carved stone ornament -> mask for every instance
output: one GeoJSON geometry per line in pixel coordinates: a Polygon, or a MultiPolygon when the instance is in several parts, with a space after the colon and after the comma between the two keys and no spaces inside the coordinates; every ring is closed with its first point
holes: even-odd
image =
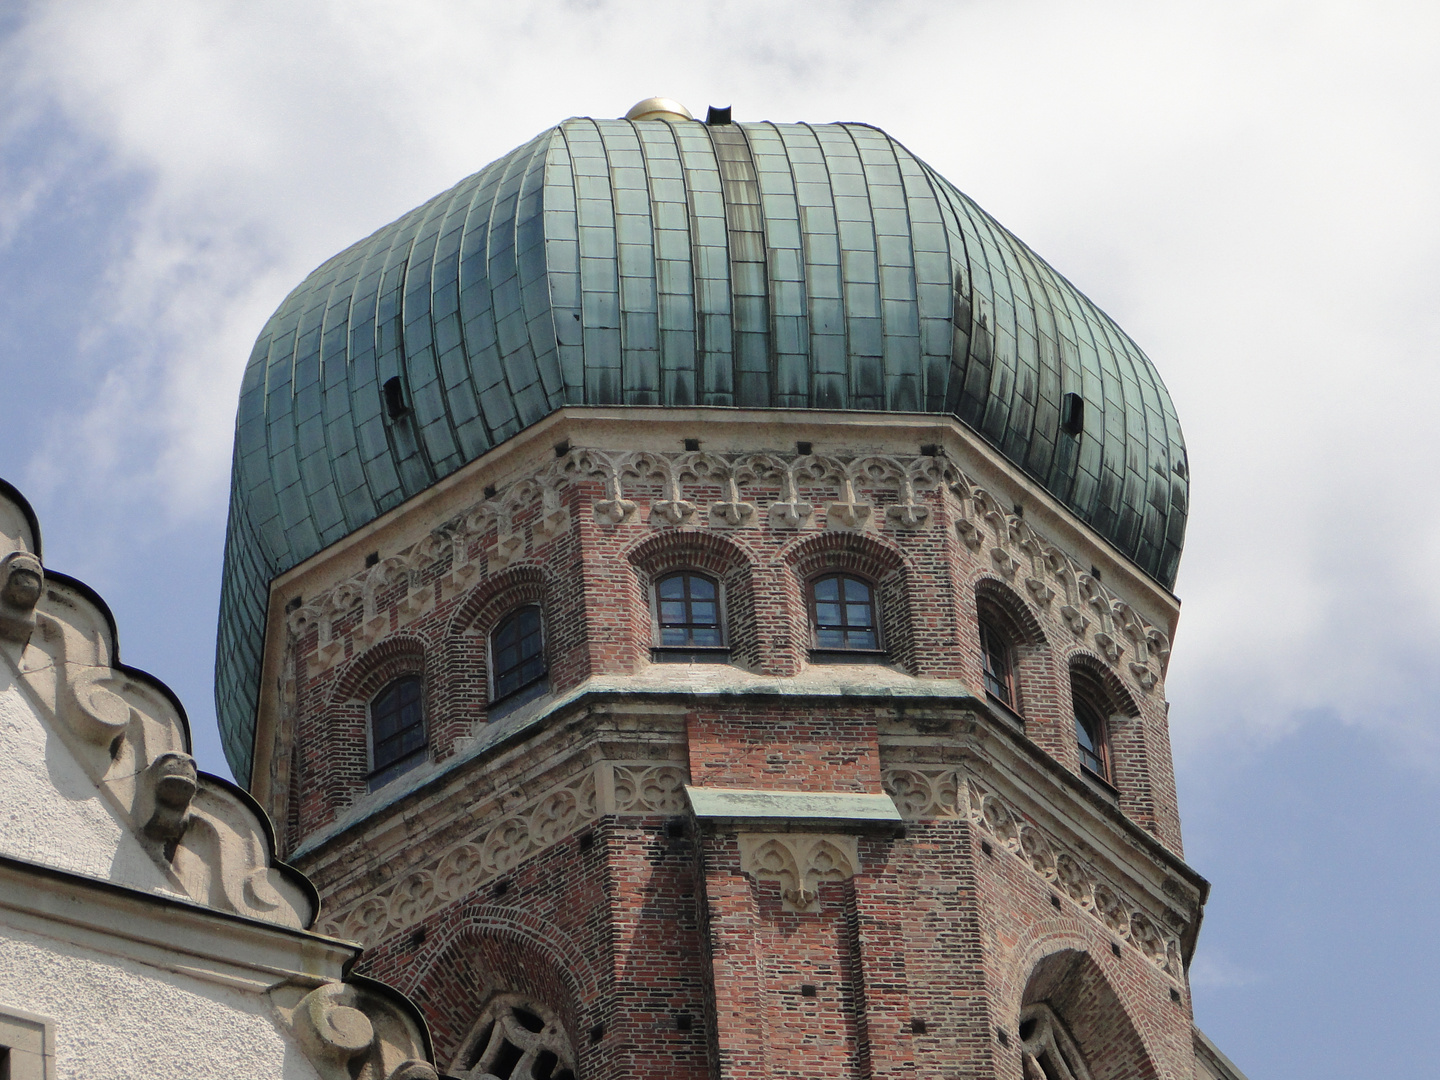
{"type": "Polygon", "coordinates": [[[1028,1006],[1022,1011],[1020,1021],[1022,1068],[1023,1080],[1092,1080],[1092,1075],[1077,1044],[1063,1024],[1047,1005],[1041,1003],[1028,1006]]]}
{"type": "Polygon", "coordinates": [[[91,779],[99,796],[138,839],[175,892],[215,908],[296,928],[308,926],[314,916],[310,895],[296,877],[275,866],[267,832],[248,804],[220,780],[200,773],[188,751],[185,725],[168,693],[147,677],[112,664],[112,633],[108,617],[77,589],[47,581],[38,557],[24,550],[0,554],[0,661],[26,693],[49,730],[91,779]]]}
{"type": "Polygon", "coordinates": [[[39,559],[28,552],[14,550],[0,559],[0,639],[21,645],[26,643],[35,628],[35,608],[44,590],[44,573],[39,559]]]}
{"type": "Polygon", "coordinates": [[[497,802],[475,808],[484,824],[457,844],[409,870],[400,869],[384,887],[338,904],[324,919],[324,932],[371,946],[427,917],[431,912],[466,897],[493,880],[511,872],[525,859],[580,832],[601,814],[676,815],[686,810],[684,786],[689,776],[683,766],[667,763],[624,762],[602,763],[541,792],[532,799],[514,807],[497,802]]]}
{"type": "Polygon", "coordinates": [[[604,495],[590,506],[595,520],[607,528],[645,520],[653,529],[692,528],[801,530],[823,525],[827,530],[860,531],[880,526],[903,532],[926,528],[935,520],[934,503],[949,496],[958,538],[974,553],[988,550],[989,564],[1006,580],[1021,581],[1039,607],[1058,602],[1060,615],[1079,641],[1089,637],[1094,649],[1145,694],[1155,692],[1169,658],[1169,639],[1099,582],[1085,566],[1047,540],[996,496],[972,482],[947,455],[869,455],[852,458],[818,454],[609,451],[575,447],[534,474],[495,492],[404,551],[322,592],[288,616],[289,630],[297,639],[314,628],[318,645],[310,657],[312,674],[334,668],[346,655],[346,636],[353,636],[357,651],[391,632],[389,615],[380,613],[377,599],[382,590],[405,588],[397,607],[400,627],[432,608],[438,597],[421,573],[432,564],[448,560],[449,570],[438,579],[445,590],[458,591],[528,556],[567,532],[573,523],[565,495],[576,481],[600,479],[604,495]],[[659,489],[644,514],[637,500],[659,489]]]}
{"type": "Polygon", "coordinates": [[[785,833],[741,833],[738,837],[742,871],[758,881],[774,881],[780,883],[783,911],[802,912],[812,910],[820,883],[844,881],[854,876],[859,865],[857,836],[789,832],[785,833]]]}
{"type": "Polygon", "coordinates": [[[491,999],[472,1028],[451,1068],[458,1080],[524,1080],[536,1076],[574,1080],[576,1060],[572,1042],[559,1017],[553,1010],[516,994],[501,994],[491,999]]]}
{"type": "Polygon", "coordinates": [[[1148,623],[1105,586],[1078,561],[1042,536],[1019,514],[1005,510],[1003,501],[952,467],[945,470],[948,489],[955,500],[955,526],[958,537],[970,550],[978,552],[988,545],[990,560],[996,572],[1008,580],[1022,579],[1034,602],[1043,608],[1057,601],[1060,617],[1079,641],[1089,637],[1096,652],[1146,695],[1154,692],[1164,674],[1170,651],[1168,635],[1148,623]],[[1119,663],[1127,651],[1132,655],[1124,667],[1119,663]]]}
{"type": "MultiPolygon", "coordinates": [[[[1040,877],[1106,926],[1107,930],[1134,946],[1161,971],[1179,980],[1183,974],[1178,937],[1161,928],[1123,889],[1102,875],[1093,863],[1026,818],[993,791],[970,779],[961,784],[958,773],[955,778],[957,791],[963,791],[967,806],[965,812],[972,823],[1021,859],[1040,877]]],[[[884,778],[887,789],[912,782],[915,769],[887,772],[884,778]]],[[[1183,932],[1186,923],[1182,917],[1176,929],[1183,932]]]]}
{"type": "Polygon", "coordinates": [[[331,982],[305,992],[304,988],[287,986],[271,992],[271,998],[323,1080],[437,1080],[438,1072],[426,1058],[422,1034],[412,1018],[392,1001],[356,984],[331,982]]]}

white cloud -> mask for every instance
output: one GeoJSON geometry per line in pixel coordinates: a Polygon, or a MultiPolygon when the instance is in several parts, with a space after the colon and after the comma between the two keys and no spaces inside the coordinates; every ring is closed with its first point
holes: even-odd
{"type": "MultiPolygon", "coordinates": [[[[90,400],[59,405],[47,468],[185,515],[222,513],[235,392],[251,340],[286,290],[322,259],[568,114],[620,115],[637,98],[663,92],[692,106],[733,103],[738,118],[863,119],[884,127],[980,201],[1112,312],[1155,358],[1176,399],[1191,447],[1195,506],[1180,590],[1186,603],[1170,686],[1178,744],[1284,730],[1300,712],[1328,704],[1344,719],[1436,743],[1427,659],[1438,651],[1435,409],[1440,168],[1436,17],[1430,7],[1401,3],[899,3],[648,3],[268,2],[196,4],[73,2],[33,6],[0,57],[11,94],[37,117],[56,112],[115,176],[133,180],[104,303],[83,313],[99,377],[90,400]]],[[[14,181],[18,190],[51,190],[93,157],[56,155],[51,175],[14,181]]],[[[23,209],[0,219],[0,238],[22,226],[23,209]]]]}

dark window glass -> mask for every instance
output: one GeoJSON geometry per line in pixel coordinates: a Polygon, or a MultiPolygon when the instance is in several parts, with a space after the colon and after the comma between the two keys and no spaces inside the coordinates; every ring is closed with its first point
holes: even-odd
{"type": "Polygon", "coordinates": [[[546,673],[540,609],[532,605],[519,608],[499,623],[492,634],[491,654],[494,671],[494,700],[498,701],[538,682],[546,673]]]}
{"type": "Polygon", "coordinates": [[[984,664],[985,690],[1009,708],[1016,708],[1014,685],[1012,648],[1007,638],[1000,634],[990,622],[982,619],[979,624],[981,646],[984,664]]]}
{"type": "Polygon", "coordinates": [[[816,649],[875,650],[880,647],[874,612],[872,587],[865,580],[837,573],[813,580],[811,587],[812,611],[816,649]]]}
{"type": "Polygon", "coordinates": [[[719,614],[718,587],[714,581],[702,575],[689,572],[679,572],[661,579],[656,586],[660,647],[723,647],[719,614]]]}
{"type": "Polygon", "coordinates": [[[426,743],[422,696],[422,682],[418,676],[406,676],[388,685],[371,703],[372,776],[382,779],[388,779],[423,759],[426,743]]]}
{"type": "Polygon", "coordinates": [[[1075,729],[1082,765],[1100,777],[1109,780],[1108,761],[1108,748],[1105,737],[1105,724],[1100,712],[1081,696],[1074,696],[1075,729]]]}

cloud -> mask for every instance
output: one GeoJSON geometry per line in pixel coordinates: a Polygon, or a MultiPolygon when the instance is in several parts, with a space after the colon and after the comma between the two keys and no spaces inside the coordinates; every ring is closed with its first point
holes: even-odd
{"type": "Polygon", "coordinates": [[[285,292],[320,261],[567,114],[620,115],[635,99],[661,92],[692,105],[733,104],[738,119],[863,119],[884,127],[954,180],[1108,309],[1155,358],[1176,400],[1191,448],[1195,512],[1179,588],[1186,602],[1169,687],[1180,751],[1231,738],[1273,738],[1320,705],[1440,759],[1428,659],[1437,653],[1437,510],[1429,493],[1440,470],[1435,427],[1440,170],[1436,37],[1430,9],[1408,3],[961,3],[649,3],[263,2],[198,4],[75,1],[28,6],[0,46],[9,121],[0,244],[13,240],[67,187],[100,190],[114,204],[103,279],[76,313],[80,395],[49,403],[53,423],[30,467],[35,484],[85,476],[88,495],[151,536],[192,517],[223,515],[235,391],[253,337],[285,292]],[[136,511],[163,506],[163,521],[136,511]]]}

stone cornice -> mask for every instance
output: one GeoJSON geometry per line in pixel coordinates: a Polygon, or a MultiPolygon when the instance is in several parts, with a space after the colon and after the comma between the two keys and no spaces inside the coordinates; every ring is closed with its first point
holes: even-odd
{"type": "Polygon", "coordinates": [[[207,907],[186,899],[145,892],[74,872],[0,855],[0,919],[10,926],[68,940],[103,953],[122,956],[162,969],[180,971],[208,981],[261,992],[290,981],[314,987],[329,979],[339,979],[361,950],[353,944],[207,907]]]}
{"type": "Polygon", "coordinates": [[[636,485],[659,488],[661,498],[649,498],[647,519],[653,527],[765,528],[800,531],[822,527],[831,531],[920,530],[931,526],[935,500],[948,492],[958,538],[1043,609],[1053,604],[1077,642],[1087,643],[1125,679],[1148,695],[1163,677],[1170,652],[1170,637],[1104,584],[1093,569],[1051,541],[1024,518],[1021,507],[1006,504],[964,472],[938,445],[930,455],[867,454],[855,455],[623,451],[575,448],[434,528],[406,548],[328,587],[285,616],[292,639],[315,628],[318,643],[309,663],[312,674],[329,669],[347,654],[336,624],[358,610],[359,617],[346,623],[353,651],[361,651],[391,632],[389,613],[378,608],[381,591],[404,585],[399,622],[401,627],[433,608],[437,593],[425,571],[438,563],[448,568],[442,580],[451,591],[462,591],[571,531],[568,486],[579,480],[600,480],[604,496],[592,502],[589,510],[602,525],[614,526],[641,516],[641,504],[631,497],[636,485]],[[722,498],[706,501],[703,494],[719,489],[722,498]],[[758,496],[777,491],[779,497],[763,503],[758,496]],[[520,519],[530,520],[528,541],[520,519]],[[482,562],[471,556],[477,544],[482,562]]]}
{"type": "Polygon", "coordinates": [[[959,730],[917,732],[899,722],[881,736],[884,783],[906,820],[965,819],[1001,848],[1023,859],[1057,894],[1067,896],[1123,940],[1135,945],[1162,970],[1178,978],[1192,956],[1210,884],[1186,863],[1009,725],[977,716],[959,730]]]}

